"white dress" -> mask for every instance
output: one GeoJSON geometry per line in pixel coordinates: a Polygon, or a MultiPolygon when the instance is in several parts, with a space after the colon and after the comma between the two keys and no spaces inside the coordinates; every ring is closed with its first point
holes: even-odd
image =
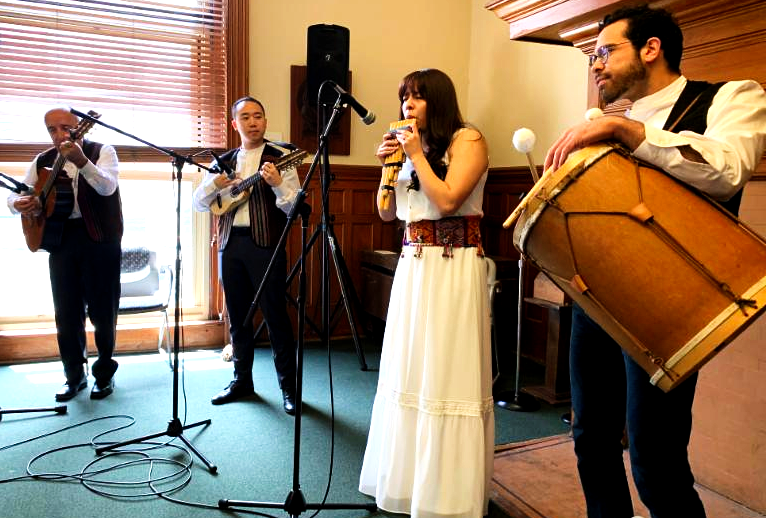
{"type": "MultiPolygon", "coordinates": [[[[377,391],[373,406],[370,429],[360,479],[359,491],[375,497],[377,506],[385,511],[409,514],[416,518],[479,518],[486,514],[494,451],[494,418],[491,388],[491,351],[486,264],[475,247],[453,248],[453,258],[444,258],[442,246],[423,246],[421,257],[414,257],[416,246],[405,246],[395,273],[383,342],[377,391]]],[[[438,213],[421,191],[406,191],[410,178],[411,165],[408,160],[402,168],[396,190],[397,216],[407,222],[439,218],[438,213]]],[[[456,215],[482,215],[481,206],[486,172],[456,215]]]]}

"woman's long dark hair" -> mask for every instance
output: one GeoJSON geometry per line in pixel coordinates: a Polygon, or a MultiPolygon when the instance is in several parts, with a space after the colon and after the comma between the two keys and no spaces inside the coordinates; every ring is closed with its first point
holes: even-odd
{"type": "MultiPolygon", "coordinates": [[[[435,69],[422,69],[411,73],[404,77],[400,84],[398,93],[400,102],[400,119],[404,118],[401,106],[406,93],[417,94],[426,101],[426,128],[420,130],[422,139],[425,144],[425,157],[436,175],[442,180],[446,177],[447,167],[443,159],[451,143],[455,132],[459,129],[466,126],[459,109],[455,88],[450,78],[442,71],[435,69]]],[[[410,188],[417,190],[420,185],[414,172],[410,188]]]]}

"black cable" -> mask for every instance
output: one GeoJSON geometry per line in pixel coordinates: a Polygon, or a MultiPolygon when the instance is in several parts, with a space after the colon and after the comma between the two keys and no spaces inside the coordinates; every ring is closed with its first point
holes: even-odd
{"type": "MultiPolygon", "coordinates": [[[[0,480],[0,484],[24,480],[61,481],[77,481],[87,489],[97,495],[111,498],[131,500],[156,496],[176,504],[220,511],[218,506],[199,502],[187,501],[168,496],[188,486],[191,481],[191,468],[193,464],[191,453],[184,447],[172,443],[175,439],[164,442],[145,442],[146,448],[117,450],[100,456],[90,461],[78,472],[68,473],[35,471],[35,465],[50,456],[60,452],[80,448],[95,448],[114,443],[97,441],[101,437],[132,426],[136,420],[130,415],[112,415],[91,419],[0,447],[2,451],[76,428],[104,420],[115,419],[128,419],[129,423],[112,428],[96,435],[87,443],[66,445],[46,450],[34,456],[27,464],[25,475],[0,480]],[[106,479],[105,475],[119,471],[142,466],[148,463],[148,476],[142,479],[118,481],[106,479]],[[173,448],[183,454],[183,459],[150,456],[148,452],[166,447],[173,448]],[[130,494],[103,488],[139,488],[147,485],[151,490],[130,494]],[[174,471],[155,475],[156,466],[162,464],[177,467],[174,471]],[[125,456],[136,456],[140,458],[116,462],[105,467],[99,467],[100,463],[110,462],[125,456]],[[172,484],[168,487],[157,487],[161,484],[172,484]]],[[[238,512],[270,518],[278,518],[272,515],[243,510],[238,512]]]]}
{"type": "Polygon", "coordinates": [[[330,457],[328,469],[328,479],[324,495],[319,505],[319,508],[308,518],[313,518],[317,516],[326,502],[328,498],[332,480],[334,464],[335,430],[335,416],[334,393],[334,389],[332,372],[332,366],[330,341],[328,338],[327,349],[329,388],[330,404],[331,420],[330,418],[331,430],[330,457]]]}
{"type": "MultiPolygon", "coordinates": [[[[87,463],[79,473],[34,472],[33,467],[36,463],[56,453],[67,450],[86,447],[96,449],[116,442],[98,442],[102,437],[127,428],[135,424],[135,418],[128,415],[113,415],[91,419],[0,447],[0,452],[11,448],[95,422],[111,419],[128,419],[129,423],[107,430],[96,435],[87,443],[68,445],[44,451],[34,456],[27,464],[26,475],[0,480],[0,484],[28,479],[39,480],[77,480],[88,490],[100,496],[128,500],[155,496],[176,504],[198,508],[221,511],[220,506],[174,498],[169,495],[185,488],[191,481],[191,468],[193,460],[189,450],[184,447],[173,444],[175,437],[163,442],[143,442],[148,447],[113,450],[87,463]],[[113,481],[97,477],[110,473],[138,466],[148,464],[148,475],[144,480],[130,481],[113,481]],[[147,452],[165,447],[176,448],[186,457],[185,463],[175,459],[149,456],[147,452]],[[147,486],[152,490],[134,494],[127,494],[101,489],[105,487],[128,488],[147,486]],[[154,478],[155,467],[159,464],[165,464],[177,467],[175,471],[154,478]],[[103,468],[97,468],[99,464],[127,455],[140,457],[137,459],[118,462],[103,468]],[[166,489],[158,488],[156,484],[166,484],[170,482],[174,484],[166,489]]],[[[335,442],[335,410],[332,359],[332,351],[328,340],[327,353],[329,384],[331,437],[328,476],[326,487],[320,506],[309,518],[315,518],[321,511],[328,498],[333,477],[335,442]]],[[[184,405],[184,425],[188,412],[188,402],[185,387],[185,369],[182,369],[181,383],[184,405]]],[[[252,510],[246,510],[237,508],[236,512],[268,518],[279,518],[273,515],[252,510]]],[[[184,331],[181,325],[181,348],[185,353],[184,331]]],[[[183,315],[182,303],[179,309],[181,320],[183,315]]],[[[182,286],[182,270],[178,285],[182,286]]],[[[175,194],[180,197],[180,191],[175,194]]]]}
{"type": "MultiPolygon", "coordinates": [[[[111,431],[117,431],[133,425],[135,420],[132,416],[124,415],[113,415],[110,416],[95,418],[50,432],[42,434],[10,444],[0,447],[0,452],[17,446],[43,438],[88,424],[102,420],[118,418],[126,418],[132,421],[128,424],[114,429],[111,431]]],[[[105,432],[95,437],[99,437],[110,432],[105,432]]]]}

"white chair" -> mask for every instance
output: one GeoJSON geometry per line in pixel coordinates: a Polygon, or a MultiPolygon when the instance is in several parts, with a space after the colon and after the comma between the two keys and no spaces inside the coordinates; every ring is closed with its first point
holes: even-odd
{"type": "Polygon", "coordinates": [[[501,282],[496,279],[496,264],[490,257],[484,256],[487,268],[487,284],[489,299],[490,326],[491,336],[491,343],[493,358],[495,365],[495,375],[493,378],[493,385],[500,374],[500,370],[495,333],[494,318],[494,302],[495,294],[501,291],[501,282]]]}
{"type": "Polygon", "coordinates": [[[173,289],[173,269],[169,266],[163,266],[158,269],[156,262],[156,253],[143,247],[130,247],[122,249],[120,278],[121,286],[121,296],[118,314],[122,315],[155,312],[162,312],[162,320],[158,340],[158,351],[167,353],[168,363],[172,369],[172,362],[169,324],[167,311],[173,289]],[[163,341],[166,347],[163,350],[163,341]]]}

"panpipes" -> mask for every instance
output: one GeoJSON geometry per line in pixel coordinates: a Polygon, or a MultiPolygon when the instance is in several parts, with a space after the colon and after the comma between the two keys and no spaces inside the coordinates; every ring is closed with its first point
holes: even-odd
{"type": "MultiPolygon", "coordinates": [[[[394,193],[398,175],[404,161],[404,153],[401,145],[393,153],[385,158],[383,169],[383,183],[381,186],[381,196],[380,205],[382,210],[387,210],[390,205],[390,197],[395,195],[394,193]]],[[[394,133],[405,128],[410,128],[416,119],[406,119],[393,122],[389,125],[389,132],[394,133]]]]}

